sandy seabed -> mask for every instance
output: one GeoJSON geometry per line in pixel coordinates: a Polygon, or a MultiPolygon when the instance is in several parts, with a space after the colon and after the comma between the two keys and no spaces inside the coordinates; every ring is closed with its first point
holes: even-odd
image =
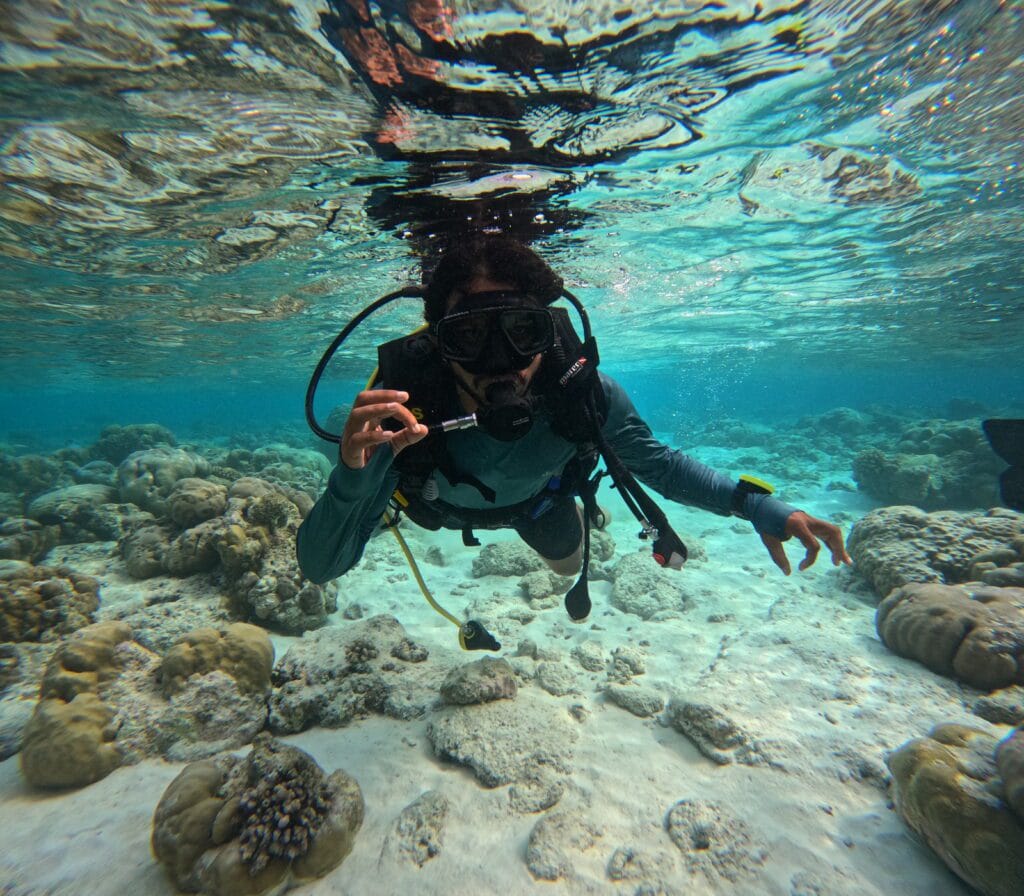
{"type": "MultiPolygon", "coordinates": [[[[483,788],[469,769],[437,759],[426,736],[427,718],[407,722],[373,715],[338,730],[317,728],[284,739],[311,753],[327,772],[343,767],[361,786],[367,811],[352,853],[332,874],[292,892],[307,894],[631,894],[639,892],[805,896],[952,896],[973,892],[910,833],[888,803],[886,753],[942,721],[996,729],[968,711],[974,691],[887,651],[874,630],[875,597],[851,570],[832,568],[824,554],[811,570],[783,578],[748,525],[673,505],[670,515],[680,534],[701,543],[708,556],[680,572],[690,607],[678,618],[649,622],[611,607],[609,582],[591,582],[594,611],[583,625],[572,625],[560,607],[538,613],[527,624],[501,617],[492,628],[510,657],[527,637],[543,650],[560,654],[577,673],[573,692],[557,698],[530,682],[521,689],[579,719],[570,777],[555,810],[585,820],[598,834],[571,858],[571,869],[558,881],[537,880],[526,865],[527,840],[542,814],[520,814],[510,806],[508,787],[483,788]],[[647,671],[635,681],[663,696],[712,705],[754,737],[772,760],[768,765],[717,764],[701,754],[690,740],[656,718],[640,719],[606,699],[604,675],[588,673],[569,658],[574,645],[590,640],[607,656],[622,645],[642,650],[647,671]],[[758,859],[729,878],[676,847],[666,832],[666,813],[683,799],[711,802],[744,824],[758,859]],[[421,866],[391,858],[386,845],[399,812],[428,789],[442,793],[451,804],[440,853],[421,866]],[[619,880],[608,877],[613,855],[619,859],[619,880]],[[663,889],[642,889],[650,880],[660,880],[663,889]]],[[[48,794],[29,790],[13,757],[0,765],[0,894],[7,896],[102,896],[176,893],[149,850],[153,808],[182,765],[153,759],[117,770],[100,782],[73,792],[48,794]]],[[[459,652],[453,627],[429,608],[386,534],[367,548],[376,563],[346,575],[331,626],[349,626],[341,611],[350,602],[397,617],[411,637],[450,664],[480,658],[459,652]]],[[[510,604],[525,604],[514,579],[472,578],[473,549],[463,548],[456,533],[407,532],[417,557],[438,544],[447,565],[421,564],[440,601],[458,615],[471,600],[497,593],[510,604]]],[[[856,494],[823,491],[799,496],[812,513],[850,523],[868,508],[856,494]]],[[[84,570],[102,578],[105,603],[159,584],[127,582],[116,561],[103,560],[84,570]]],[[[620,554],[640,548],[633,520],[609,497],[615,518],[610,529],[620,554]]],[[[278,658],[297,639],[273,636],[278,658]]],[[[484,543],[506,537],[482,532],[484,543]]],[[[790,545],[794,568],[801,555],[790,545]]]]}

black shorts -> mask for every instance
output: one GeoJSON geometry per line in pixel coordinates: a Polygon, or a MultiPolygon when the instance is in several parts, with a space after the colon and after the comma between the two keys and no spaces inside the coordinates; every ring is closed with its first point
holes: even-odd
{"type": "Polygon", "coordinates": [[[550,508],[535,518],[516,519],[513,526],[524,542],[545,558],[551,560],[561,560],[571,555],[580,547],[583,537],[583,531],[574,496],[552,496],[550,508]]]}
{"type": "Polygon", "coordinates": [[[573,554],[582,543],[583,531],[574,495],[544,495],[514,508],[501,508],[470,511],[446,505],[439,501],[427,503],[415,498],[409,500],[404,512],[414,523],[430,530],[447,529],[477,529],[492,530],[513,528],[527,545],[549,560],[561,560],[573,554]],[[536,514],[539,502],[550,504],[541,513],[536,514]]]}

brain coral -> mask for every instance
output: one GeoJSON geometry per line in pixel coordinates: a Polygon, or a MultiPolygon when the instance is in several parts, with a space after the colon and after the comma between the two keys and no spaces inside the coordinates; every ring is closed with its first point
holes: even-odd
{"type": "Polygon", "coordinates": [[[243,759],[229,755],[188,765],[164,792],[153,818],[152,849],[180,890],[212,896],[258,896],[282,893],[300,883],[319,878],[339,865],[351,850],[364,816],[364,803],[358,783],[340,769],[327,777],[309,754],[264,735],[256,739],[253,750],[243,759]]]}
{"type": "Polygon", "coordinates": [[[244,623],[234,623],[223,632],[210,628],[197,629],[189,633],[166,654],[160,666],[159,676],[166,696],[180,691],[187,679],[194,674],[204,674],[218,669],[232,676],[238,683],[243,693],[259,693],[269,689],[274,657],[274,649],[269,637],[264,629],[244,623]]]}
{"type": "Polygon", "coordinates": [[[99,697],[99,689],[118,674],[114,653],[118,645],[131,638],[131,629],[123,623],[108,622],[87,626],[58,648],[46,669],[37,706],[25,730],[20,760],[23,773],[32,785],[42,787],[83,786],[104,777],[121,764],[122,756],[113,743],[115,733],[111,725],[114,713],[99,697]]]}
{"type": "Polygon", "coordinates": [[[912,584],[896,589],[879,605],[876,615],[876,628],[884,643],[897,654],[917,660],[936,673],[956,678],[982,690],[990,690],[1024,682],[1024,589],[986,586],[950,586],[934,584],[912,584]]]}
{"type": "Polygon", "coordinates": [[[986,896],[1020,896],[1024,891],[1024,824],[996,794],[1002,789],[994,758],[997,741],[989,734],[959,725],[939,725],[926,737],[912,740],[891,754],[887,761],[893,776],[893,792],[897,811],[954,872],[986,896]]]}

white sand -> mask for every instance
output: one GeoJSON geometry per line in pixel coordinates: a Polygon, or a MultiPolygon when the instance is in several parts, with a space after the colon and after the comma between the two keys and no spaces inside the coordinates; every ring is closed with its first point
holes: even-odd
{"type": "MultiPolygon", "coordinates": [[[[952,896],[971,892],[931,852],[916,843],[890,807],[878,781],[854,772],[882,768],[885,752],[947,720],[990,727],[967,710],[973,692],[888,652],[873,631],[874,601],[861,590],[849,591],[850,573],[833,570],[824,556],[811,571],[785,578],[771,564],[757,536],[729,520],[675,506],[669,512],[681,535],[700,538],[710,559],[680,572],[693,608],[680,619],[649,623],[609,607],[607,582],[592,582],[595,610],[586,625],[571,625],[560,607],[544,612],[524,627],[502,622],[494,626],[509,656],[524,637],[561,654],[578,673],[580,693],[558,698],[527,685],[556,706],[585,706],[570,784],[559,805],[601,829],[596,844],[574,858],[574,877],[554,883],[534,880],[525,863],[526,840],[541,815],[514,815],[505,788],[483,789],[466,769],[442,764],[431,755],[424,719],[406,723],[377,716],[338,730],[316,729],[288,739],[311,753],[325,769],[344,768],[362,785],[367,815],[351,856],[330,876],[297,892],[313,894],[400,894],[635,893],[637,883],[609,881],[605,869],[614,850],[625,846],[665,863],[671,892],[869,896],[952,896]],[[609,704],[597,691],[605,676],[587,674],[568,656],[574,645],[589,638],[600,643],[607,657],[617,646],[644,643],[647,671],[637,683],[718,708],[763,745],[785,770],[736,764],[720,767],[700,754],[682,734],[609,704]],[[683,798],[713,800],[743,821],[767,850],[757,874],[734,883],[689,872],[663,826],[668,808],[683,798]],[[383,843],[398,813],[428,788],[442,792],[452,804],[441,853],[422,868],[382,856],[383,843]],[[801,889],[791,883],[801,873],[808,883],[801,889]]],[[[16,757],[0,765],[0,892],[6,896],[98,896],[174,892],[149,853],[151,814],[164,788],[182,766],[156,761],[120,769],[95,785],[62,796],[32,793],[21,783],[16,757]]],[[[453,627],[428,609],[395,549],[382,540],[370,545],[376,571],[353,570],[343,581],[342,605],[356,599],[371,611],[395,614],[414,638],[447,663],[482,657],[459,652],[453,627]]],[[[469,568],[476,551],[462,547],[455,533],[432,535],[406,529],[441,603],[458,615],[470,599],[500,590],[509,605],[525,605],[512,579],[472,580],[469,568]],[[428,544],[442,544],[449,563],[444,569],[422,562],[428,544]],[[452,597],[452,582],[472,585],[452,597]]],[[[825,517],[842,509],[863,511],[854,494],[827,492],[799,495],[806,507],[825,517]]],[[[620,553],[637,548],[636,526],[613,496],[602,498],[616,516],[612,529],[620,553]]],[[[275,638],[279,657],[290,639],[275,638]]],[[[338,613],[331,624],[347,625],[338,613]]]]}

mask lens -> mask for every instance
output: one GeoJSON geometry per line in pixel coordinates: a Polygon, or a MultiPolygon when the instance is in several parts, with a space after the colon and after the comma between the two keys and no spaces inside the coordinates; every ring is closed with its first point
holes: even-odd
{"type": "Polygon", "coordinates": [[[526,366],[533,356],[550,348],[554,341],[554,327],[551,315],[546,309],[493,306],[455,312],[441,319],[436,326],[436,334],[442,357],[449,361],[472,363],[486,357],[497,363],[499,358],[507,360],[516,369],[526,366]],[[506,357],[510,350],[515,357],[506,357]]]}
{"type": "Polygon", "coordinates": [[[502,331],[511,346],[521,355],[531,356],[547,350],[553,343],[554,332],[551,316],[545,309],[515,309],[502,312],[500,319],[502,331]]]}
{"type": "Polygon", "coordinates": [[[442,355],[450,361],[475,360],[482,352],[487,342],[492,327],[491,314],[487,312],[466,312],[449,316],[438,323],[437,335],[442,355]]]}

